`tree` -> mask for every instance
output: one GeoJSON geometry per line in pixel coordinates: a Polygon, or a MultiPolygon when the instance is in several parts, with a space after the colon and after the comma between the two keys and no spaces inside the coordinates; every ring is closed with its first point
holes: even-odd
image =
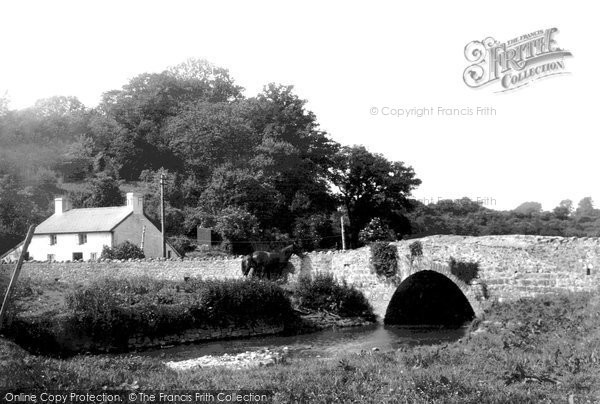
{"type": "Polygon", "coordinates": [[[371,220],[364,229],[359,232],[359,241],[364,244],[380,241],[395,241],[397,237],[394,231],[380,218],[376,217],[371,220]]]}
{"type": "Polygon", "coordinates": [[[357,247],[359,231],[365,227],[374,217],[379,217],[385,220],[394,231],[399,234],[406,234],[410,232],[410,224],[404,215],[412,206],[407,198],[410,194],[421,182],[415,175],[412,167],[407,167],[401,162],[393,162],[389,161],[379,154],[370,153],[363,146],[343,147],[335,157],[335,164],[331,172],[331,179],[340,192],[340,201],[346,208],[350,222],[349,229],[349,237],[352,245],[357,247]]]}
{"type": "Polygon", "coordinates": [[[69,194],[74,207],[79,208],[107,207],[116,206],[122,206],[124,201],[124,194],[120,191],[119,182],[112,177],[104,175],[99,175],[92,179],[87,190],[72,192],[69,194]]]}
{"type": "Polygon", "coordinates": [[[2,96],[0,96],[0,118],[5,116],[8,112],[9,99],[8,98],[7,93],[6,93],[2,96]]]}
{"type": "Polygon", "coordinates": [[[24,235],[27,231],[28,225],[34,222],[35,218],[33,214],[34,207],[30,199],[20,192],[20,185],[16,177],[8,174],[4,175],[0,174],[0,233],[19,235],[24,235]]]}
{"type": "Polygon", "coordinates": [[[589,217],[593,216],[594,212],[594,207],[593,202],[591,197],[583,197],[578,204],[578,208],[577,208],[575,213],[577,217],[589,217]]]}
{"type": "Polygon", "coordinates": [[[123,178],[135,180],[143,169],[157,169],[161,166],[170,169],[180,169],[181,159],[175,155],[173,145],[169,144],[172,133],[164,130],[169,119],[177,116],[183,110],[201,102],[212,103],[227,103],[241,97],[241,88],[235,85],[226,70],[210,64],[203,60],[190,60],[161,73],[146,73],[136,76],[120,89],[106,92],[98,109],[99,114],[112,119],[122,128],[115,133],[108,154],[114,156],[122,166],[120,173],[123,178]]]}
{"type": "Polygon", "coordinates": [[[573,211],[573,203],[571,200],[567,199],[562,201],[561,201],[559,205],[558,206],[554,208],[553,212],[556,217],[561,220],[565,220],[569,218],[569,217],[573,211]]]}
{"type": "Polygon", "coordinates": [[[235,207],[227,207],[220,212],[216,219],[214,228],[221,236],[224,241],[225,247],[229,249],[232,253],[237,254],[246,253],[251,251],[251,246],[250,241],[255,240],[259,231],[258,222],[255,216],[241,208],[235,207]]]}
{"type": "Polygon", "coordinates": [[[309,251],[321,248],[325,248],[334,246],[336,241],[333,236],[333,222],[329,216],[322,214],[313,214],[311,215],[297,218],[294,223],[293,235],[297,244],[305,251],[309,251]]]}
{"type": "Polygon", "coordinates": [[[535,202],[524,202],[514,209],[514,212],[524,215],[530,216],[534,214],[538,214],[542,212],[542,207],[541,203],[535,202]]]}

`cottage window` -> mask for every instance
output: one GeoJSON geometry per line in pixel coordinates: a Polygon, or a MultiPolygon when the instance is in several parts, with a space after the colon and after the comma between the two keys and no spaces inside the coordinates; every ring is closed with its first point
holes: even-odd
{"type": "Polygon", "coordinates": [[[94,253],[90,253],[90,259],[93,260],[97,260],[97,253],[93,252],[94,253]]]}
{"type": "Polygon", "coordinates": [[[55,234],[50,234],[49,239],[50,237],[50,245],[54,245],[57,244],[57,235],[55,234]]]}
{"type": "Polygon", "coordinates": [[[83,253],[79,252],[73,252],[72,257],[74,262],[75,261],[83,260],[83,253]]]}
{"type": "Polygon", "coordinates": [[[55,255],[53,254],[47,254],[47,260],[48,262],[52,262],[55,261],[55,255]]]}
{"type": "Polygon", "coordinates": [[[87,234],[83,233],[79,233],[81,234],[78,234],[79,239],[79,243],[80,245],[88,243],[87,242],[87,234]]]}

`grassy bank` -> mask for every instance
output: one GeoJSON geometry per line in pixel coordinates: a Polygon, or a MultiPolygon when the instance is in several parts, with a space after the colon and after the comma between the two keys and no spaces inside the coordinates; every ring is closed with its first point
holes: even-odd
{"type": "Polygon", "coordinates": [[[470,336],[457,343],[413,348],[383,353],[348,354],[334,359],[314,359],[294,360],[273,367],[239,371],[223,369],[201,369],[180,373],[170,370],[158,359],[143,359],[138,357],[114,358],[84,356],[63,360],[31,356],[7,342],[2,343],[0,351],[0,379],[8,388],[74,388],[167,389],[272,389],[276,391],[276,402],[372,402],[515,403],[566,402],[571,395],[574,403],[600,401],[600,296],[590,294],[568,294],[493,305],[474,329],[470,336]]]}
{"type": "Polygon", "coordinates": [[[16,295],[18,304],[12,314],[11,324],[2,331],[12,339],[33,352],[52,354],[66,354],[80,349],[86,346],[126,351],[129,339],[138,336],[155,339],[165,336],[183,333],[187,330],[207,327],[229,329],[240,327],[253,327],[258,324],[280,326],[294,317],[290,302],[282,289],[273,283],[253,280],[206,280],[191,278],[185,281],[156,280],[145,276],[127,279],[103,279],[84,285],[71,286],[64,291],[64,301],[62,305],[39,312],[32,312],[30,303],[35,302],[40,293],[28,283],[21,283],[16,295]]]}
{"type": "Polygon", "coordinates": [[[239,330],[241,336],[271,327],[282,328],[288,334],[308,332],[326,327],[356,325],[375,320],[372,309],[361,292],[345,284],[338,285],[331,275],[319,275],[314,278],[304,277],[296,284],[279,286],[275,283],[250,279],[207,280],[191,278],[179,281],[146,277],[102,277],[98,274],[93,280],[83,278],[81,283],[68,283],[40,278],[28,277],[20,279],[9,315],[11,324],[2,331],[5,335],[33,353],[67,355],[77,352],[126,351],[147,337],[149,344],[161,344],[161,338],[168,337],[164,343],[177,343],[170,336],[182,335],[188,330],[205,329],[209,339],[218,330],[239,330]]]}

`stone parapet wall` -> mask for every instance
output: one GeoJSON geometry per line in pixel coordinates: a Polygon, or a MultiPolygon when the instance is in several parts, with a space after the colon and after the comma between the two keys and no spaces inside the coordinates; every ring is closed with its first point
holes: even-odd
{"type": "MultiPolygon", "coordinates": [[[[28,262],[23,265],[21,277],[29,277],[45,281],[53,281],[57,279],[66,282],[79,282],[86,279],[91,280],[102,276],[118,278],[137,276],[147,276],[159,279],[182,280],[186,277],[200,277],[206,279],[229,279],[241,277],[241,259],[230,259],[190,260],[148,260],[69,262],[28,262]]],[[[4,273],[10,272],[15,265],[1,265],[4,273]]]]}
{"type": "MultiPolygon", "coordinates": [[[[420,239],[423,246],[424,257],[434,262],[446,264],[451,256],[460,261],[479,262],[481,280],[487,285],[491,297],[506,299],[533,296],[541,293],[563,291],[596,291],[600,285],[600,238],[571,238],[511,235],[503,236],[466,237],[460,236],[433,236],[420,239]]],[[[407,240],[396,243],[401,260],[400,270],[404,273],[410,265],[406,257],[409,253],[408,245],[414,240],[407,240]]]]}

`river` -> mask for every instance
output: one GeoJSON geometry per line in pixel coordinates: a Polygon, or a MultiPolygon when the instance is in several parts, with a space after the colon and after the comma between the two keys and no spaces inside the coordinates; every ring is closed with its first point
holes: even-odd
{"type": "Polygon", "coordinates": [[[394,350],[404,346],[424,345],[455,341],[461,338],[467,334],[467,327],[455,329],[433,328],[410,328],[377,324],[369,326],[332,329],[305,334],[290,336],[266,336],[188,344],[174,346],[140,352],[135,355],[157,357],[173,361],[185,360],[210,355],[236,354],[248,351],[257,351],[263,349],[278,350],[288,346],[290,356],[297,357],[333,357],[340,353],[358,353],[364,350],[370,351],[376,348],[382,351],[394,350]]]}

